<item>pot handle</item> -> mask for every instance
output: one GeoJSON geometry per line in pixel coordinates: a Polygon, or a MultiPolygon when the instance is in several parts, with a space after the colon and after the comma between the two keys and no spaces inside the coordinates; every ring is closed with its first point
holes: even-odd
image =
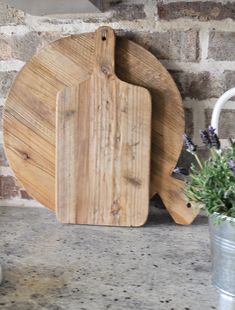
{"type": "Polygon", "coordinates": [[[213,110],[211,122],[211,126],[215,129],[217,134],[218,134],[219,120],[220,113],[223,106],[229,99],[235,96],[235,87],[234,87],[224,93],[218,100],[215,105],[213,110]]]}

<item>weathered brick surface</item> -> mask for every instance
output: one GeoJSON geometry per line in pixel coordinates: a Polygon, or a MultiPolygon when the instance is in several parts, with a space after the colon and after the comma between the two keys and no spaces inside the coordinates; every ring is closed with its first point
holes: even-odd
{"type": "Polygon", "coordinates": [[[193,113],[192,109],[188,108],[184,108],[185,116],[185,130],[192,138],[193,136],[194,130],[193,117],[193,113]]]}
{"type": "Polygon", "coordinates": [[[3,106],[0,106],[0,133],[2,131],[3,119],[3,106]]]}
{"type": "Polygon", "coordinates": [[[17,73],[16,71],[11,71],[9,72],[0,72],[0,97],[6,97],[14,79],[17,73]]]}
{"type": "Polygon", "coordinates": [[[3,146],[4,145],[0,144],[0,168],[1,166],[6,167],[8,167],[8,164],[6,156],[4,151],[3,146]]]}
{"type": "Polygon", "coordinates": [[[23,24],[25,20],[25,14],[21,11],[16,10],[16,9],[9,6],[0,2],[0,26],[3,25],[10,25],[23,24]]]}
{"type": "Polygon", "coordinates": [[[76,15],[64,16],[62,18],[48,17],[43,18],[42,21],[45,23],[54,24],[52,25],[68,24],[73,23],[76,19],[81,20],[86,23],[112,22],[127,21],[134,21],[141,20],[146,18],[146,14],[144,10],[144,2],[136,4],[134,3],[125,3],[122,1],[111,1],[109,9],[105,11],[105,14],[101,14],[97,15],[93,14],[89,16],[81,14],[76,15]]]}
{"type": "MultiPolygon", "coordinates": [[[[225,139],[226,139],[229,137],[235,138],[235,110],[227,109],[229,110],[222,110],[221,115],[220,113],[219,128],[219,134],[220,138],[225,139]]],[[[208,126],[210,124],[212,112],[212,109],[206,109],[205,112],[206,126],[208,126]]]]}
{"type": "Polygon", "coordinates": [[[37,33],[40,38],[41,42],[39,48],[43,48],[48,45],[48,44],[53,42],[66,36],[68,36],[67,35],[57,31],[53,31],[49,32],[39,32],[37,33]]]}
{"type": "Polygon", "coordinates": [[[177,60],[188,62],[197,62],[199,57],[199,36],[196,30],[179,31],[171,30],[173,31],[159,32],[152,32],[154,33],[146,32],[133,32],[117,31],[118,35],[123,36],[130,39],[144,47],[155,55],[158,59],[177,60]]]}
{"type": "Polygon", "coordinates": [[[12,50],[12,57],[19,60],[26,61],[28,60],[37,53],[40,49],[44,47],[50,43],[64,36],[62,34],[58,32],[30,32],[24,35],[14,35],[8,40],[11,42],[12,50]]]}
{"type": "Polygon", "coordinates": [[[0,61],[3,60],[8,60],[10,59],[12,55],[11,54],[11,45],[9,41],[3,34],[0,34],[0,61]]]}
{"type": "Polygon", "coordinates": [[[215,59],[213,60],[228,61],[235,61],[235,32],[212,31],[211,31],[209,35],[209,37],[208,58],[215,59]]]}
{"type": "Polygon", "coordinates": [[[194,1],[196,2],[188,1],[176,1],[171,3],[167,3],[159,2],[158,5],[158,14],[160,19],[167,20],[175,19],[180,18],[184,18],[199,19],[200,21],[219,20],[228,18],[235,19],[235,2],[233,1],[226,3],[217,2],[213,1],[194,1]]]}
{"type": "Polygon", "coordinates": [[[11,40],[12,42],[12,57],[16,59],[19,59],[25,61],[32,57],[35,54],[40,43],[40,40],[36,32],[31,32],[21,36],[13,36],[11,40]]]}
{"type": "Polygon", "coordinates": [[[5,199],[16,198],[21,198],[20,191],[20,189],[15,180],[14,177],[10,176],[0,176],[0,186],[1,190],[0,194],[1,199],[5,199]]]}
{"type": "Polygon", "coordinates": [[[224,86],[223,81],[217,79],[208,72],[206,71],[198,73],[178,71],[170,71],[180,91],[183,98],[192,98],[201,100],[210,98],[215,97],[219,97],[224,91],[224,86]]]}
{"type": "MultiPolygon", "coordinates": [[[[230,70],[226,70],[223,75],[224,76],[225,90],[229,90],[231,88],[235,87],[235,69],[234,71],[230,70]]],[[[235,96],[233,99],[235,100],[235,96]]]]}
{"type": "Polygon", "coordinates": [[[12,58],[24,61],[28,60],[37,53],[40,49],[45,47],[50,43],[63,37],[64,35],[59,32],[38,32],[34,31],[21,35],[12,34],[11,36],[7,35],[0,34],[0,60],[9,60],[12,58]]]}
{"type": "Polygon", "coordinates": [[[147,16],[146,15],[144,11],[144,4],[129,4],[121,3],[119,4],[115,4],[111,5],[111,9],[113,10],[112,17],[108,19],[110,20],[108,21],[112,21],[127,20],[131,21],[132,20],[143,19],[147,16]]]}
{"type": "Polygon", "coordinates": [[[169,70],[178,87],[183,98],[191,98],[201,100],[220,97],[224,92],[233,87],[235,87],[235,71],[230,70],[226,70],[218,76],[214,75],[207,71],[203,71],[198,73],[193,72],[189,72],[169,70]]]}
{"type": "Polygon", "coordinates": [[[27,194],[27,192],[18,185],[17,182],[13,176],[0,176],[0,199],[10,199],[14,198],[23,199],[32,199],[32,197],[27,194]]]}
{"type": "Polygon", "coordinates": [[[21,189],[20,192],[21,198],[23,199],[27,199],[29,200],[34,199],[29,195],[28,194],[25,190],[21,189]]]}

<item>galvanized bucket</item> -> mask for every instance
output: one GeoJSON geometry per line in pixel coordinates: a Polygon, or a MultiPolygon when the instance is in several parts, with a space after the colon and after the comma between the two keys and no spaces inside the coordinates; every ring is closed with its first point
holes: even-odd
{"type": "MultiPolygon", "coordinates": [[[[212,255],[213,275],[212,277],[213,285],[219,290],[220,294],[218,309],[221,310],[235,310],[235,219],[227,217],[224,217],[224,219],[220,224],[216,225],[214,223],[217,218],[218,218],[218,214],[215,214],[209,217],[210,230],[212,255]]],[[[211,123],[212,127],[216,129],[218,135],[219,119],[221,110],[225,103],[230,99],[235,96],[235,87],[225,92],[218,100],[215,105],[213,110],[211,123]]]]}
{"type": "Polygon", "coordinates": [[[216,223],[218,219],[219,214],[214,214],[209,217],[210,236],[211,240],[212,262],[213,271],[212,272],[212,281],[214,286],[219,290],[220,294],[219,306],[218,309],[225,310],[235,309],[235,219],[225,216],[216,223]]]}

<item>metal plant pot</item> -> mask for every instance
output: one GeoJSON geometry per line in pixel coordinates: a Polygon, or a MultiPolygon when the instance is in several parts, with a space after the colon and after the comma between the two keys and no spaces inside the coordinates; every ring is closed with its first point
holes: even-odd
{"type": "MultiPolygon", "coordinates": [[[[235,310],[235,219],[233,218],[225,217],[224,221],[217,225],[213,224],[218,216],[218,214],[215,214],[209,217],[211,241],[212,256],[213,272],[212,280],[215,287],[219,290],[220,294],[218,310],[235,310]]],[[[218,100],[215,105],[213,110],[211,124],[213,128],[215,128],[218,134],[219,121],[220,113],[222,108],[226,102],[230,99],[235,96],[235,87],[234,87],[224,93],[218,100]]]]}
{"type": "Polygon", "coordinates": [[[230,310],[235,309],[235,218],[225,217],[219,223],[215,224],[219,214],[214,214],[209,217],[210,236],[211,240],[212,262],[213,271],[212,272],[212,281],[214,286],[219,290],[220,296],[218,310],[230,310]]]}

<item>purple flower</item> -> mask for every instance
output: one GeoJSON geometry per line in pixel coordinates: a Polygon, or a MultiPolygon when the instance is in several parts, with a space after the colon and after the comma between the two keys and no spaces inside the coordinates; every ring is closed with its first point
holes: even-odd
{"type": "Polygon", "coordinates": [[[193,154],[195,153],[197,149],[197,145],[194,144],[190,137],[186,134],[184,134],[183,137],[185,145],[187,151],[193,154]]]}
{"type": "Polygon", "coordinates": [[[235,175],[235,160],[231,159],[228,161],[228,165],[229,167],[234,173],[235,175]]]}
{"type": "Polygon", "coordinates": [[[176,167],[173,171],[173,173],[177,174],[188,175],[189,175],[189,171],[185,168],[181,167],[176,167]]]}
{"type": "Polygon", "coordinates": [[[206,130],[200,130],[200,136],[202,140],[202,141],[206,146],[211,147],[212,147],[212,145],[209,134],[206,130]]]}
{"type": "Polygon", "coordinates": [[[220,142],[218,137],[216,133],[215,134],[215,129],[210,125],[208,128],[209,137],[212,145],[214,147],[218,150],[220,149],[220,142]]]}
{"type": "Polygon", "coordinates": [[[216,129],[211,126],[210,124],[208,127],[209,134],[211,135],[215,134],[216,129]]]}

